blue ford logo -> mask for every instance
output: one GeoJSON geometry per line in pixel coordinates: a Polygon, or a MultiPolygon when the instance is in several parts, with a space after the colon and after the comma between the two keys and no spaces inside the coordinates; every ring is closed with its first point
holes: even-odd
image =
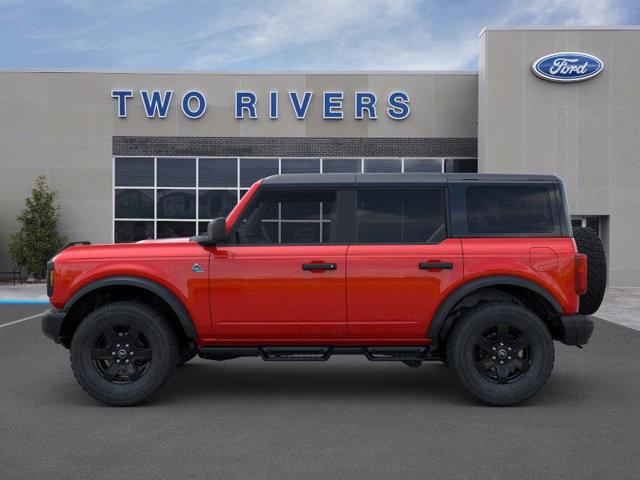
{"type": "Polygon", "coordinates": [[[603,68],[603,62],[598,58],[592,55],[578,52],[559,52],[543,56],[532,63],[532,69],[534,74],[543,79],[558,82],[573,82],[585,80],[596,76],[603,68]]]}

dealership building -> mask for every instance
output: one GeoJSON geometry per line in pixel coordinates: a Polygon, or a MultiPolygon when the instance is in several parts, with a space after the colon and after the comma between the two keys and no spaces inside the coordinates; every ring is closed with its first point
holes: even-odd
{"type": "Polygon", "coordinates": [[[98,243],[193,235],[211,219],[228,213],[250,185],[259,178],[278,173],[327,172],[456,172],[555,174],[564,180],[574,224],[591,226],[599,232],[607,249],[610,285],[640,287],[640,28],[488,28],[479,33],[479,71],[239,73],[67,71],[0,71],[0,271],[12,270],[12,262],[7,250],[8,236],[18,228],[16,217],[37,176],[44,174],[59,193],[62,232],[72,240],[88,240],[98,243]]]}

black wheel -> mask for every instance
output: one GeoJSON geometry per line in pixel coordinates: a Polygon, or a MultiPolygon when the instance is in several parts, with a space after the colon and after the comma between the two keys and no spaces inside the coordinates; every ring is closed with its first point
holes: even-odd
{"type": "Polygon", "coordinates": [[[598,235],[593,229],[586,227],[574,227],[573,231],[576,244],[578,251],[587,255],[587,289],[585,293],[580,296],[580,305],[579,312],[583,314],[588,315],[595,313],[601,305],[605,293],[607,269],[605,253],[602,242],[598,235]]]}
{"type": "Polygon", "coordinates": [[[120,406],[131,405],[143,402],[167,381],[177,362],[178,350],[175,335],[167,320],[152,308],[142,303],[130,301],[124,301],[106,305],[90,313],[80,324],[73,337],[70,350],[71,366],[75,376],[82,388],[95,398],[107,404],[120,406]]]}
{"type": "Polygon", "coordinates": [[[485,403],[498,406],[505,406],[520,403],[537,393],[547,381],[553,368],[554,358],[553,340],[547,328],[537,315],[527,309],[516,304],[494,302],[475,307],[467,312],[454,326],[447,344],[447,360],[466,389],[485,403]]]}

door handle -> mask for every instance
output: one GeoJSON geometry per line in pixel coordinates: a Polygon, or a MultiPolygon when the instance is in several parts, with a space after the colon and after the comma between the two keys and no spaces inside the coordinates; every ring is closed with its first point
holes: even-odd
{"type": "Polygon", "coordinates": [[[419,262],[419,269],[424,270],[434,270],[453,269],[453,262],[439,262],[436,261],[432,262],[419,262]]]}
{"type": "Polygon", "coordinates": [[[302,269],[311,271],[312,270],[336,270],[337,266],[335,263],[304,263],[306,264],[302,264],[302,269]]]}

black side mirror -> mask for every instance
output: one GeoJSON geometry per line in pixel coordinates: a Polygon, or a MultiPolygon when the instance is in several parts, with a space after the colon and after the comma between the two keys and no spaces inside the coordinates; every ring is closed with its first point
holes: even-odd
{"type": "Polygon", "coordinates": [[[206,235],[198,235],[190,239],[203,246],[214,246],[219,243],[223,242],[227,240],[226,227],[226,217],[219,217],[208,223],[206,235]]]}

